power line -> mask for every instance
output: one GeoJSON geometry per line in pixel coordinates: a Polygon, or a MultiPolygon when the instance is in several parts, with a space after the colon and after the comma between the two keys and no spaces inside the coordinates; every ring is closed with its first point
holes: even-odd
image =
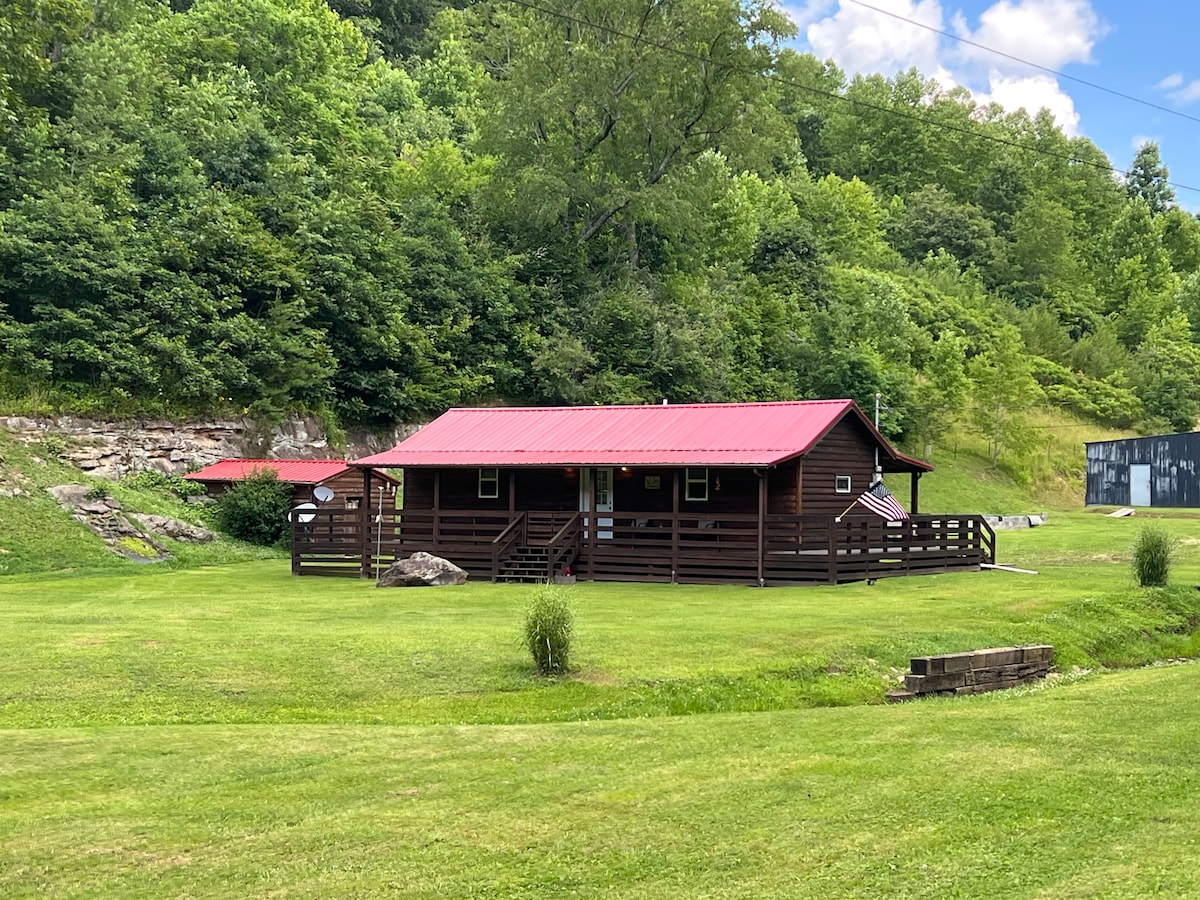
{"type": "Polygon", "coordinates": [[[859,0],[842,0],[858,6],[893,18],[995,55],[1100,91],[1136,103],[1200,124],[1200,118],[1172,108],[1168,107],[1065,73],[990,47],[952,33],[859,0]]]}
{"type": "MultiPolygon", "coordinates": [[[[1112,166],[1086,160],[1079,157],[1032,146],[996,135],[943,122],[938,122],[913,114],[851,98],[840,94],[791,81],[770,73],[762,73],[748,67],[726,64],[731,68],[758,75],[772,82],[849,104],[858,108],[867,109],[970,137],[995,143],[1033,154],[1087,167],[1121,177],[1128,176],[1129,172],[1112,166]]],[[[711,58],[654,41],[643,35],[634,35],[616,28],[543,7],[525,0],[505,0],[516,6],[633,41],[677,56],[708,65],[714,63],[711,58]]],[[[1172,181],[1164,182],[1175,189],[1200,193],[1200,188],[1172,181]]]]}

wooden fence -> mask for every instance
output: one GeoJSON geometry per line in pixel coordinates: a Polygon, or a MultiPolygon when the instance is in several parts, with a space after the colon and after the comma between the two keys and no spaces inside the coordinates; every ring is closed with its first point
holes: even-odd
{"type": "Polygon", "coordinates": [[[844,583],[892,576],[978,569],[981,563],[995,562],[995,534],[981,515],[916,515],[901,523],[887,523],[873,516],[846,517],[766,515],[760,523],[757,515],[726,515],[714,518],[658,513],[628,513],[595,517],[575,512],[504,512],[473,510],[420,510],[364,515],[361,510],[315,510],[310,522],[293,524],[293,574],[372,577],[395,561],[421,549],[448,559],[477,577],[500,579],[509,555],[530,548],[542,549],[549,577],[568,565],[580,579],[652,582],[782,584],[844,583]]]}

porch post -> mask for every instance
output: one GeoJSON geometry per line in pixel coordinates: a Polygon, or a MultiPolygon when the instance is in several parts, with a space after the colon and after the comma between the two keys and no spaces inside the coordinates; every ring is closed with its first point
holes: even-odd
{"type": "Polygon", "coordinates": [[[363,495],[359,506],[361,570],[360,577],[365,578],[371,577],[373,557],[371,527],[371,493],[372,481],[370,468],[363,468],[363,495]]]}
{"type": "Polygon", "coordinates": [[[911,473],[910,510],[911,514],[919,514],[919,481],[923,472],[919,471],[915,471],[911,473]]]}
{"type": "Polygon", "coordinates": [[[432,530],[433,552],[437,553],[440,542],[440,481],[441,469],[434,469],[433,494],[433,517],[432,530]]]}
{"type": "Polygon", "coordinates": [[[758,518],[757,528],[758,547],[757,551],[758,561],[758,581],[760,587],[765,587],[765,515],[768,494],[767,485],[768,470],[764,469],[759,472],[758,518]]]}
{"type": "Polygon", "coordinates": [[[679,468],[674,468],[673,473],[672,502],[672,528],[671,561],[672,583],[676,582],[676,574],[678,566],[680,527],[679,516],[680,511],[679,492],[679,468]]]}
{"type": "Polygon", "coordinates": [[[834,585],[838,584],[837,530],[840,526],[835,517],[829,516],[827,520],[827,545],[828,567],[828,583],[834,585]]]}
{"type": "Polygon", "coordinates": [[[512,515],[516,511],[515,501],[516,470],[510,468],[509,473],[508,486],[509,502],[510,522],[512,515]]]}
{"type": "Polygon", "coordinates": [[[587,537],[588,552],[587,557],[587,578],[591,581],[595,581],[595,559],[597,539],[597,528],[598,524],[596,512],[595,469],[590,469],[589,474],[587,524],[588,522],[587,537]]]}

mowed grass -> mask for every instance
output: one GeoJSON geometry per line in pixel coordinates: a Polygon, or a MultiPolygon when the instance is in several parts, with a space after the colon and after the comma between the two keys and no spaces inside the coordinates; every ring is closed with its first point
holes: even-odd
{"type": "Polygon", "coordinates": [[[106,897],[862,897],[1200,897],[1197,838],[1200,827],[1200,705],[1194,702],[1200,667],[1190,664],[1067,680],[1038,690],[890,706],[513,726],[182,726],[0,731],[6,752],[0,756],[0,890],[5,896],[106,897]]]}
{"type": "Polygon", "coordinates": [[[1134,587],[1128,555],[1141,521],[1078,512],[1053,516],[1047,527],[999,535],[1000,559],[1041,574],[966,573],[827,588],[581,584],[575,589],[577,671],[570,679],[539,680],[521,645],[521,613],[530,588],[479,583],[444,589],[379,590],[361,581],[292,577],[282,559],[187,570],[8,576],[0,587],[0,897],[565,897],[1200,897],[1195,845],[1200,831],[1200,668],[1194,663],[1113,671],[1096,667],[1200,656],[1200,520],[1179,514],[1158,519],[1182,540],[1170,589],[1134,587]],[[1055,644],[1065,674],[1029,690],[890,706],[880,702],[912,655],[1045,640],[1055,644]]]}
{"type": "MultiPolygon", "coordinates": [[[[911,656],[1017,643],[1054,642],[1061,667],[1129,664],[1200,652],[1188,622],[1200,599],[1187,585],[1200,579],[1200,543],[1181,543],[1171,591],[1136,590],[1128,561],[1138,522],[1081,512],[1036,529],[999,535],[1000,560],[1039,570],[1040,575],[988,572],[880,580],[876,585],[792,588],[611,584],[580,584],[574,589],[577,629],[573,678],[539,680],[522,645],[521,622],[529,587],[480,583],[445,589],[377,589],[365,581],[292,576],[281,559],[184,571],[22,576],[0,580],[0,727],[186,723],[517,723],[878,703],[898,681],[911,656]]],[[[1200,531],[1200,519],[1159,519],[1185,542],[1200,531]]]]}

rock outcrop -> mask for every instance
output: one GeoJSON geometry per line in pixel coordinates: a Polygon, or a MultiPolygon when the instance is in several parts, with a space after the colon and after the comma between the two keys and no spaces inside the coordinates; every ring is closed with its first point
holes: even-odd
{"type": "MultiPolygon", "coordinates": [[[[129,474],[152,469],[177,476],[230,457],[320,459],[344,456],[331,448],[318,420],[295,418],[267,431],[247,418],[188,424],[148,421],[118,423],[95,421],[76,417],[42,418],[0,416],[0,427],[27,444],[57,438],[63,444],[58,454],[90,475],[114,481],[129,474]]],[[[354,434],[345,452],[352,458],[388,448],[415,431],[415,427],[404,426],[384,435],[354,434]]]]}
{"type": "Polygon", "coordinates": [[[143,530],[133,524],[118,501],[99,492],[92,486],[80,484],[68,484],[46,488],[56,501],[76,519],[102,538],[114,552],[139,562],[159,562],[170,558],[170,554],[166,548],[143,530]]]}

